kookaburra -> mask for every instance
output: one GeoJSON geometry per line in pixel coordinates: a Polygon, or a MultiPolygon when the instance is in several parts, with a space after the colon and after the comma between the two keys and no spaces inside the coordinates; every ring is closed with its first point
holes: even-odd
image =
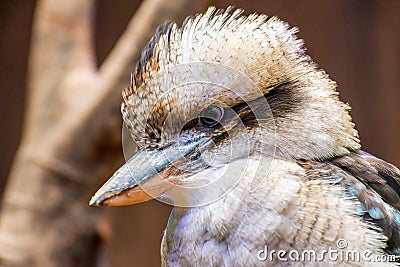
{"type": "MultiPolygon", "coordinates": [[[[218,10],[210,7],[205,13],[188,17],[180,27],[173,23],[166,23],[161,26],[144,49],[133,73],[130,86],[123,91],[122,116],[139,151],[107,181],[91,199],[90,205],[128,205],[156,198],[175,204],[163,237],[161,252],[164,266],[313,266],[376,266],[377,262],[367,262],[365,254],[373,261],[377,256],[400,255],[400,171],[396,167],[361,150],[357,132],[349,114],[349,106],[339,99],[335,82],[310,59],[296,35],[297,30],[275,17],[253,14],[245,17],[242,10],[218,10]],[[309,262],[294,257],[293,251],[315,251],[318,258],[309,262]],[[330,260],[323,250],[337,249],[339,257],[330,260]],[[347,251],[361,253],[361,260],[345,257],[347,251]],[[278,259],[278,253],[264,257],[270,251],[283,251],[278,259]]],[[[394,264],[387,261],[379,265],[394,264]]]]}

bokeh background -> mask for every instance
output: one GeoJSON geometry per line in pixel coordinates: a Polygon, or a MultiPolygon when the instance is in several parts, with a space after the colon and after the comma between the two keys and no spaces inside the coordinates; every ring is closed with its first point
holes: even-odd
{"type": "MultiPolygon", "coordinates": [[[[360,133],[363,149],[400,167],[400,103],[400,1],[360,0],[338,0],[334,1],[294,0],[235,1],[217,0],[209,3],[221,8],[232,5],[246,9],[246,13],[265,13],[269,15],[275,15],[300,29],[299,36],[304,39],[309,55],[337,81],[341,98],[352,105],[351,113],[360,133]]],[[[0,189],[3,190],[21,134],[26,94],[27,62],[33,13],[36,2],[31,0],[0,0],[0,122],[1,128],[0,149],[0,189]]],[[[108,247],[113,266],[154,266],[159,264],[159,246],[163,229],[168,218],[169,208],[155,201],[131,207],[107,209],[107,216],[112,220],[122,220],[121,227],[114,235],[108,247]],[[143,219],[137,221],[138,216],[143,219]]],[[[102,62],[122,32],[141,1],[137,0],[99,0],[97,4],[95,41],[98,64],[102,62]]]]}

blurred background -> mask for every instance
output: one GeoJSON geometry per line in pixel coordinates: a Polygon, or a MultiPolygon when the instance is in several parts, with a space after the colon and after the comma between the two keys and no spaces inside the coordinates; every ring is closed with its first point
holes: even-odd
{"type": "MultiPolygon", "coordinates": [[[[309,54],[337,83],[341,98],[352,106],[351,114],[360,133],[363,149],[400,167],[400,103],[400,1],[360,0],[339,0],[335,1],[293,0],[238,1],[216,0],[209,3],[221,8],[231,5],[245,9],[247,14],[254,12],[277,16],[300,29],[299,36],[304,39],[309,54]]],[[[26,96],[27,78],[27,61],[29,53],[32,23],[36,2],[31,0],[0,0],[0,120],[1,129],[0,148],[0,189],[3,191],[21,135],[26,96]]],[[[154,201],[132,207],[118,208],[104,208],[107,220],[116,221],[119,227],[113,234],[107,245],[108,254],[113,266],[155,266],[159,264],[159,249],[163,229],[166,224],[170,208],[154,201]]],[[[96,26],[94,38],[98,66],[102,63],[142,1],[136,0],[98,0],[95,12],[95,22],[96,26]]],[[[114,88],[118,91],[122,88],[114,88]]]]}

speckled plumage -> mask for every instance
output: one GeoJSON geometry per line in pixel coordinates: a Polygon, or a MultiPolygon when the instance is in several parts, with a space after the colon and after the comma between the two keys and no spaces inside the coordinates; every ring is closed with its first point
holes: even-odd
{"type": "MultiPolygon", "coordinates": [[[[336,266],[338,262],[302,262],[259,261],[256,253],[266,245],[271,249],[299,250],[336,248],[337,239],[345,239],[348,243],[348,249],[371,250],[375,255],[400,254],[400,171],[394,166],[361,151],[357,133],[349,115],[349,106],[340,101],[335,84],[305,53],[302,41],[295,37],[296,29],[274,17],[255,14],[243,17],[241,10],[217,10],[210,8],[204,14],[188,17],[181,27],[173,23],[163,24],[145,48],[133,74],[131,86],[123,91],[122,116],[136,142],[145,150],[162,149],[183,132],[212,138],[215,146],[207,147],[206,152],[217,156],[217,166],[200,170],[189,163],[198,161],[196,154],[178,162],[182,168],[177,177],[184,176],[187,182],[204,179],[222,174],[229,160],[228,153],[229,142],[244,143],[244,135],[250,136],[250,156],[239,150],[231,162],[238,172],[245,172],[244,178],[225,196],[213,203],[199,207],[174,208],[164,235],[161,252],[164,266],[302,266],[336,266]],[[263,118],[259,121],[246,110],[246,102],[231,91],[204,86],[195,88],[187,87],[185,91],[170,91],[156,75],[172,66],[195,62],[213,62],[236,69],[251,79],[267,102],[274,119],[274,124],[263,118]],[[245,127],[239,128],[232,121],[229,137],[222,130],[202,131],[189,124],[182,129],[183,119],[198,116],[198,111],[210,104],[202,98],[221,101],[237,113],[245,127]],[[259,158],[266,162],[272,162],[268,174],[255,192],[250,185],[259,158]],[[250,163],[245,171],[240,163],[249,158],[250,163]],[[181,112],[170,115],[176,107],[182,107],[181,112]],[[165,123],[169,114],[172,122],[165,123]],[[190,167],[194,174],[188,175],[190,167]]],[[[248,101],[257,101],[257,95],[232,80],[231,86],[248,101]]],[[[367,266],[367,263],[341,261],[340,266],[367,266]]],[[[177,78],[172,74],[171,81],[177,78]]]]}
{"type": "MultiPolygon", "coordinates": [[[[334,167],[327,163],[312,163],[313,167],[302,164],[280,160],[275,160],[268,177],[258,191],[250,194],[248,184],[244,181],[228,195],[224,199],[205,207],[187,209],[177,208],[172,214],[164,236],[162,252],[164,256],[165,266],[276,266],[288,264],[277,260],[264,262],[257,260],[257,251],[263,248],[266,243],[270,249],[291,251],[292,250],[303,251],[312,249],[318,252],[329,248],[337,248],[336,243],[338,239],[346,239],[349,245],[348,249],[356,249],[360,251],[370,250],[378,254],[383,253],[385,238],[374,225],[364,220],[356,213],[358,201],[344,193],[338,181],[332,178],[334,167]]],[[[324,262],[305,262],[306,266],[374,266],[374,264],[331,261],[324,262]]]]}

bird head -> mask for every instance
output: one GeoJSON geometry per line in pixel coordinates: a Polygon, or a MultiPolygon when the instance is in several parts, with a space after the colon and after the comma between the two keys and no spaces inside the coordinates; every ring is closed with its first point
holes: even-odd
{"type": "Polygon", "coordinates": [[[125,163],[99,190],[90,201],[90,205],[128,205],[167,195],[175,205],[182,200],[182,205],[186,205],[188,198],[204,203],[222,196],[239,182],[248,158],[257,159],[263,167],[275,157],[289,159],[313,159],[320,160],[344,154],[351,150],[359,148],[359,141],[349,114],[349,107],[339,100],[335,82],[306,55],[302,40],[296,38],[297,30],[275,17],[253,14],[245,17],[242,10],[218,10],[210,7],[205,13],[188,17],[180,28],[176,23],[166,23],[161,26],[144,49],[131,77],[131,85],[123,91],[122,116],[132,138],[138,147],[138,152],[125,163]]]}

